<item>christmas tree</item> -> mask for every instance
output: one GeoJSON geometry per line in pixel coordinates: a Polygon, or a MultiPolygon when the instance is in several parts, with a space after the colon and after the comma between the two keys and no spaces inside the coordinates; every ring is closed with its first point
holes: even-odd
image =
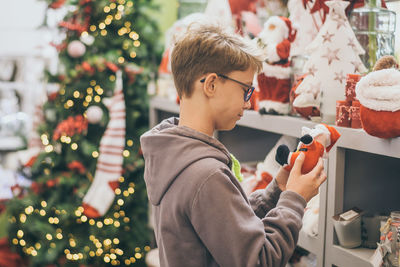
{"type": "Polygon", "coordinates": [[[313,41],[306,49],[310,52],[310,56],[304,67],[304,72],[308,74],[296,89],[295,94],[298,95],[292,104],[296,108],[314,107],[321,110],[323,121],[327,123],[334,123],[336,111],[336,100],[344,100],[345,96],[345,92],[346,74],[361,73],[367,71],[359,56],[365,52],[358,42],[345,14],[345,9],[349,4],[349,2],[341,1],[329,1],[325,3],[331,9],[324,24],[316,37],[313,41]]]}
{"type": "Polygon", "coordinates": [[[143,176],[143,162],[138,137],[148,129],[148,108],[147,87],[160,59],[159,33],[155,21],[150,17],[155,8],[150,0],[55,0],[47,0],[50,8],[68,7],[69,12],[59,26],[65,37],[62,43],[54,44],[59,52],[60,72],[49,76],[49,82],[58,84],[57,90],[48,91],[48,99],[43,108],[44,121],[39,126],[38,131],[44,150],[31,159],[25,167],[31,174],[33,184],[24,197],[14,199],[8,203],[7,210],[10,216],[9,239],[16,250],[25,257],[31,266],[93,266],[126,265],[143,266],[145,253],[149,250],[149,239],[147,198],[143,176]]]}

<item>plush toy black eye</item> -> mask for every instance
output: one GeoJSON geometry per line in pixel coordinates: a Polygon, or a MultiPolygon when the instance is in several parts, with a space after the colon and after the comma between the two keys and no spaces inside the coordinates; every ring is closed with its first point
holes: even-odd
{"type": "Polygon", "coordinates": [[[276,157],[275,155],[275,159],[280,165],[284,166],[282,165],[288,164],[288,157],[290,152],[288,147],[285,145],[280,145],[277,150],[276,157]]]}
{"type": "Polygon", "coordinates": [[[307,134],[303,136],[300,138],[300,140],[302,143],[307,145],[308,144],[312,143],[313,139],[309,134],[307,134]]]}

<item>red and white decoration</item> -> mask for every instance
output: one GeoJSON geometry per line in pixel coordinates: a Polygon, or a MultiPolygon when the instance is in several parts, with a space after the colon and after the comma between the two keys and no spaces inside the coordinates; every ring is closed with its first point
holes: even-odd
{"type": "Polygon", "coordinates": [[[119,178],[122,174],[123,156],[123,152],[125,144],[126,118],[124,95],[122,89],[122,75],[121,71],[117,71],[116,76],[117,76],[114,94],[108,107],[110,116],[110,120],[107,126],[105,133],[100,142],[100,152],[96,168],[94,179],[90,187],[83,200],[84,214],[90,218],[96,218],[104,215],[108,210],[114,200],[115,194],[115,190],[119,185],[119,178]]]}
{"type": "Polygon", "coordinates": [[[364,54],[364,51],[358,42],[345,14],[345,9],[349,3],[344,1],[329,1],[325,4],[329,6],[330,11],[322,28],[312,43],[307,48],[311,55],[304,67],[304,73],[308,74],[295,91],[295,99],[293,103],[294,109],[301,109],[313,107],[317,108],[321,110],[323,122],[330,123],[334,123],[336,116],[336,101],[340,100],[344,100],[344,93],[346,81],[346,75],[350,73],[362,73],[367,71],[358,55],[364,54]]]}
{"type": "Polygon", "coordinates": [[[291,56],[307,54],[305,48],[312,42],[317,35],[319,30],[323,24],[322,17],[319,12],[310,13],[311,5],[310,1],[289,0],[287,6],[290,14],[289,18],[296,27],[298,32],[296,38],[292,44],[291,51],[291,56]]]}
{"type": "Polygon", "coordinates": [[[382,138],[391,138],[400,136],[400,72],[396,69],[391,68],[374,71],[363,77],[359,81],[356,86],[356,95],[360,102],[360,106],[362,126],[367,133],[374,136],[382,138]]]}
{"type": "Polygon", "coordinates": [[[242,186],[246,194],[249,195],[256,190],[260,189],[264,189],[272,180],[277,174],[281,166],[276,162],[275,157],[276,151],[279,146],[283,144],[287,145],[292,151],[297,145],[297,139],[293,137],[286,136],[282,136],[277,142],[273,148],[269,151],[264,161],[257,164],[256,170],[255,174],[244,179],[242,183],[242,186]]]}
{"type": "Polygon", "coordinates": [[[259,47],[263,49],[265,56],[265,62],[263,62],[263,72],[258,75],[259,97],[259,113],[289,114],[290,75],[290,64],[289,60],[291,43],[293,42],[296,36],[296,31],[292,28],[290,20],[284,17],[272,16],[266,22],[263,29],[258,36],[256,40],[259,47]]]}

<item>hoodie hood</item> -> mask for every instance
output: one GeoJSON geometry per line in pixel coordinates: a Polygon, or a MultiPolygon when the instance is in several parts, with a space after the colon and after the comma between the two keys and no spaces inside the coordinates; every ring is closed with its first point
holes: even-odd
{"type": "Polygon", "coordinates": [[[223,144],[213,137],[184,126],[178,126],[179,118],[171,118],[163,121],[152,129],[141,136],[140,140],[145,162],[145,168],[144,177],[150,202],[154,205],[158,205],[169,188],[174,181],[185,168],[197,161],[206,158],[213,158],[218,160],[231,167],[231,159],[228,151],[223,144]]]}

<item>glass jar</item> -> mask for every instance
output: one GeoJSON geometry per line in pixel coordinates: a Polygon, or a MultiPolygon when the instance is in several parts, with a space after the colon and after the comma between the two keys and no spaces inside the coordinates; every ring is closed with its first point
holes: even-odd
{"type": "Polygon", "coordinates": [[[365,51],[365,54],[360,56],[366,67],[371,70],[378,59],[385,55],[394,55],[395,37],[396,13],[392,11],[376,6],[377,0],[368,0],[363,7],[354,9],[350,16],[350,23],[359,42],[365,51]]]}
{"type": "Polygon", "coordinates": [[[390,233],[389,231],[390,238],[389,238],[391,246],[391,253],[388,254],[388,259],[389,263],[393,266],[400,266],[400,259],[399,255],[400,249],[400,211],[392,211],[390,217],[391,218],[390,233]]]}

